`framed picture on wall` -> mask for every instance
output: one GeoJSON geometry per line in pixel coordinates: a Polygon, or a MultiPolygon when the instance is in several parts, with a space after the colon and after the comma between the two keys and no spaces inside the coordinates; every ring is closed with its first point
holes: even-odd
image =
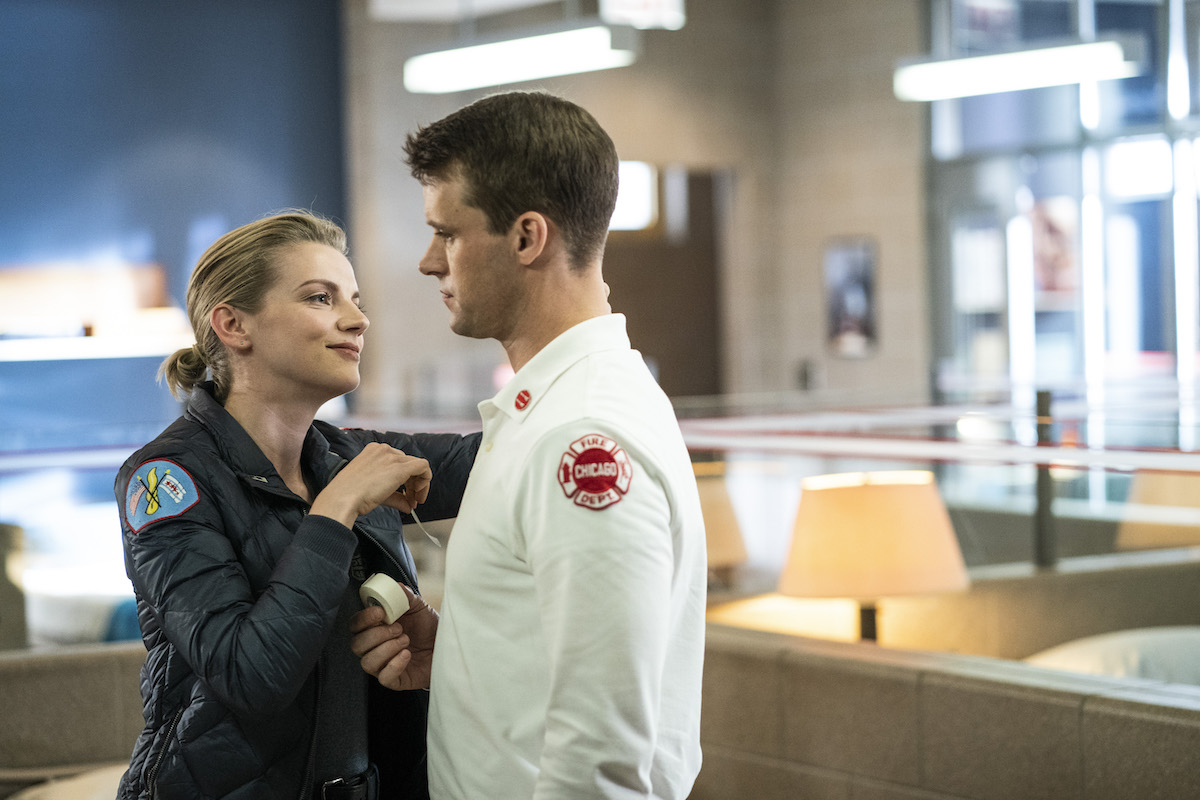
{"type": "Polygon", "coordinates": [[[848,237],[832,240],[826,245],[824,256],[824,272],[826,295],[828,344],[834,355],[850,358],[859,358],[869,356],[877,346],[875,310],[875,273],[877,258],[877,248],[874,240],[867,237],[848,237]]]}

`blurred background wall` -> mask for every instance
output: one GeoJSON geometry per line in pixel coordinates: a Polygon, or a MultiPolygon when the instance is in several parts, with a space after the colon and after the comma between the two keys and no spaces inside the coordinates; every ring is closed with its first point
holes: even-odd
{"type": "Polygon", "coordinates": [[[8,0],[0,5],[0,291],[4,292],[0,321],[0,387],[0,449],[83,446],[149,438],[178,412],[178,406],[154,382],[154,373],[182,321],[137,312],[158,307],[182,307],[187,279],[198,256],[221,233],[273,210],[297,205],[345,220],[340,17],[338,0],[217,0],[200,4],[165,4],[136,0],[8,0]],[[18,351],[17,339],[93,334],[73,352],[18,351]],[[134,299],[119,290],[130,282],[153,285],[134,299]]]}
{"type": "MultiPolygon", "coordinates": [[[[428,239],[419,189],[401,162],[403,135],[486,92],[414,96],[401,86],[401,64],[414,50],[456,37],[456,24],[378,18],[367,0],[273,0],[166,5],[139,0],[5,0],[0,18],[0,278],[32,268],[154,265],[161,270],[162,303],[181,307],[186,279],[198,255],[220,232],[288,205],[310,208],[345,223],[373,327],[354,411],[385,417],[432,413],[473,416],[475,402],[491,393],[501,353],[493,343],[462,340],[450,333],[433,283],[415,270],[428,239]]],[[[609,268],[613,307],[630,315],[633,335],[675,395],[764,395],[812,388],[869,399],[922,402],[928,397],[929,363],[922,183],[923,111],[895,100],[889,87],[892,63],[923,48],[922,2],[692,0],[682,31],[646,30],[640,59],[631,67],[537,83],[587,106],[613,135],[623,159],[646,161],[690,181],[710,230],[651,251],[642,240],[613,236],[609,268]],[[871,359],[839,359],[827,349],[822,253],[830,241],[849,236],[870,238],[877,245],[878,348],[871,359]]],[[[0,374],[0,411],[77,443],[94,434],[92,409],[104,407],[123,422],[168,420],[177,407],[151,384],[160,352],[130,360],[61,359],[6,364],[0,374]]],[[[22,448],[43,444],[37,437],[16,442],[22,448]]]]}
{"type": "MultiPolygon", "coordinates": [[[[687,24],[680,31],[645,30],[639,61],[622,69],[546,80],[538,83],[591,109],[615,140],[620,157],[717,177],[715,320],[689,298],[655,296],[659,314],[686,329],[719,328],[718,392],[757,395],[816,388],[876,400],[924,402],[928,398],[929,360],[923,214],[923,109],[897,101],[890,91],[893,61],[923,49],[924,7],[921,2],[696,0],[687,4],[687,24]],[[831,239],[866,236],[878,246],[879,347],[872,359],[841,359],[827,350],[822,252],[831,239]]],[[[487,92],[416,96],[403,89],[400,73],[408,55],[457,36],[457,25],[374,19],[368,0],[346,0],[345,17],[349,211],[361,284],[372,299],[374,335],[358,400],[362,408],[386,414],[397,408],[427,409],[433,404],[470,407],[489,392],[488,375],[503,356],[495,345],[462,340],[450,333],[433,285],[415,269],[428,240],[418,185],[406,174],[401,149],[404,134],[487,92]]],[[[636,296],[651,290],[656,263],[617,262],[626,256],[615,233],[608,254],[612,307],[635,318],[636,296]]],[[[654,340],[633,343],[653,357],[654,340]]]]}

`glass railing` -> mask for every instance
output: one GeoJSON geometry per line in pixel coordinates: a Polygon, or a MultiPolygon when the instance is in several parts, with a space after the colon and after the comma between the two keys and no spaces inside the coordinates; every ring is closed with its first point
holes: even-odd
{"type": "Polygon", "coordinates": [[[934,474],[969,568],[1025,562],[1048,567],[1062,559],[1149,549],[1200,546],[1200,453],[1178,446],[1195,439],[1194,418],[1168,398],[1143,398],[1142,403],[1096,408],[1071,398],[1054,403],[1048,416],[1007,405],[918,406],[786,411],[778,406],[766,412],[682,419],[681,425],[696,462],[721,462],[746,554],[732,589],[749,592],[772,588],[786,557],[803,480],[818,475],[887,470],[928,470],[934,474]]]}
{"type": "MultiPolygon", "coordinates": [[[[1163,398],[1097,408],[1068,397],[1054,403],[1049,417],[1009,405],[819,407],[811,398],[799,403],[782,397],[723,399],[703,409],[697,402],[681,413],[681,426],[699,472],[720,475],[730,502],[729,517],[709,522],[710,532],[735,525],[740,551],[712,558],[715,597],[774,591],[789,548],[803,479],[821,475],[892,470],[929,470],[934,476],[968,567],[976,572],[1002,565],[1064,560],[1141,550],[1200,547],[1200,453],[1179,446],[1195,439],[1194,415],[1163,398]]],[[[89,447],[0,448],[0,521],[6,533],[5,578],[23,593],[26,641],[36,644],[98,640],[110,635],[112,608],[132,596],[124,568],[113,482],[118,467],[134,449],[157,432],[133,425],[91,431],[89,447]]],[[[477,430],[476,420],[350,419],[342,423],[408,430],[477,430]]],[[[442,555],[419,534],[410,539],[420,568],[436,586],[442,555]]]]}

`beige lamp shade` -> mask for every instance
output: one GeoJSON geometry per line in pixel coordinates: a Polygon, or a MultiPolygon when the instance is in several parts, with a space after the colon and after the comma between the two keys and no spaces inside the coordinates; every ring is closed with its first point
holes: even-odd
{"type": "Polygon", "coordinates": [[[724,476],[724,465],[714,462],[699,462],[694,465],[701,508],[705,524],[708,566],[715,569],[739,565],[747,561],[747,552],[724,476]]]}
{"type": "Polygon", "coordinates": [[[842,597],[870,601],[883,596],[940,592],[967,588],[968,578],[959,544],[931,472],[924,471],[891,471],[820,476],[804,480],[796,517],[790,552],[778,585],[782,594],[810,597],[842,597]]]}
{"type": "Polygon", "coordinates": [[[1127,550],[1191,546],[1200,545],[1200,474],[1183,472],[1166,472],[1143,470],[1133,476],[1127,501],[1118,528],[1116,546],[1118,550],[1127,550]]]}

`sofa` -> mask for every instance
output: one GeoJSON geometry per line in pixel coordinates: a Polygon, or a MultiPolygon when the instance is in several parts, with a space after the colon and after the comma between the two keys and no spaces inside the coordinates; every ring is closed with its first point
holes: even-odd
{"type": "Polygon", "coordinates": [[[127,761],[143,723],[138,677],[146,652],[141,642],[113,644],[89,644],[43,650],[13,650],[0,652],[0,755],[0,797],[6,797],[23,788],[52,779],[61,779],[127,761]]]}
{"type": "Polygon", "coordinates": [[[1182,669],[1195,653],[1200,615],[1200,553],[1187,549],[1066,559],[1050,571],[1019,564],[973,571],[974,582],[967,592],[919,598],[886,598],[879,603],[879,642],[834,641],[782,632],[780,624],[710,611],[702,715],[704,762],[692,800],[795,800],[1174,800],[1200,797],[1200,686],[1173,682],[1196,677],[1196,668],[1182,669]]]}
{"type": "MultiPolygon", "coordinates": [[[[1053,571],[1017,566],[975,571],[972,588],[956,595],[881,600],[879,644],[828,640],[726,622],[708,622],[702,717],[703,765],[692,800],[1039,800],[1141,800],[1200,797],[1200,687],[1141,677],[1116,677],[1037,665],[1027,660],[1066,644],[1121,630],[1200,625],[1200,551],[1177,551],[1066,559],[1053,571]]],[[[87,794],[68,794],[71,775],[116,777],[142,725],[137,673],[145,655],[140,642],[0,652],[0,798],[37,783],[42,793],[26,797],[90,800],[87,794]]]]}

